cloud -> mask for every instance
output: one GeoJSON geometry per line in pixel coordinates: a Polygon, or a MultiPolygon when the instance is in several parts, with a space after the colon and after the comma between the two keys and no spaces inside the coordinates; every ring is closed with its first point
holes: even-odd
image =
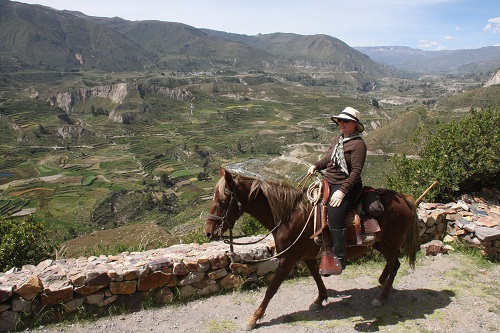
{"type": "Polygon", "coordinates": [[[455,38],[452,36],[445,36],[445,38],[443,39],[448,40],[452,40],[455,38]]]}
{"type": "Polygon", "coordinates": [[[431,48],[437,50],[443,50],[447,48],[443,46],[439,43],[434,41],[429,41],[425,39],[421,39],[420,41],[419,39],[418,47],[421,48],[431,48]]]}
{"type": "Polygon", "coordinates": [[[498,18],[492,18],[488,20],[488,24],[483,28],[483,31],[487,31],[493,33],[500,33],[500,17],[496,17],[498,18]]]}

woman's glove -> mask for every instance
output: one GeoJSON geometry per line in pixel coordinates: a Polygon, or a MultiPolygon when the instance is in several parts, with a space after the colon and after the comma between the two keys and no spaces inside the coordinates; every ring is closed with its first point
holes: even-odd
{"type": "Polygon", "coordinates": [[[308,175],[310,175],[314,174],[315,170],[316,172],[316,167],[314,164],[310,166],[307,172],[308,175]]]}
{"type": "Polygon", "coordinates": [[[333,207],[339,207],[342,201],[345,196],[345,194],[339,190],[336,190],[331,197],[329,204],[333,207]]]}

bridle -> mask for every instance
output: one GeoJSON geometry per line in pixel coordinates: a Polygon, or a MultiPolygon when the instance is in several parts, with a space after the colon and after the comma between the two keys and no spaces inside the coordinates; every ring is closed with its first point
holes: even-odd
{"type": "Polygon", "coordinates": [[[241,203],[236,196],[234,192],[226,188],[225,189],[225,194],[231,197],[224,214],[222,217],[217,215],[211,214],[209,213],[207,216],[208,219],[215,221],[221,221],[220,225],[216,232],[222,239],[224,225],[226,225],[229,231],[230,241],[229,243],[231,252],[233,252],[233,230],[234,222],[233,225],[228,223],[227,218],[230,211],[234,202],[238,207],[239,214],[238,218],[242,216],[243,212],[243,208],[241,203]]]}
{"type": "MultiPolygon", "coordinates": [[[[260,239],[252,242],[242,243],[237,243],[233,241],[233,234],[232,230],[234,225],[230,225],[227,220],[228,215],[234,201],[238,205],[239,215],[236,220],[242,216],[243,212],[242,204],[241,203],[236,196],[234,192],[226,188],[224,190],[225,194],[231,196],[225,212],[223,216],[220,216],[208,213],[207,218],[214,221],[221,221],[221,224],[217,230],[217,234],[222,238],[223,234],[223,227],[225,223],[229,232],[229,241],[224,239],[224,243],[231,245],[230,246],[230,252],[234,253],[234,245],[247,245],[254,244],[261,241],[280,227],[282,223],[279,223],[266,235],[260,239]]],[[[312,209],[306,222],[302,230],[298,236],[292,244],[282,251],[269,258],[258,260],[245,260],[254,263],[266,261],[271,259],[276,258],[286,252],[295,245],[305,231],[308,225],[312,215],[315,209],[312,209]]]]}

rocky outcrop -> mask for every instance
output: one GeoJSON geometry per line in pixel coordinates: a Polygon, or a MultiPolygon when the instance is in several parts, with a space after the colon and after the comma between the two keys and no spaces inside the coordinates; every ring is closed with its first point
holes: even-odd
{"type": "Polygon", "coordinates": [[[70,125],[66,126],[59,126],[57,129],[57,136],[63,139],[69,139],[90,138],[106,138],[106,135],[97,133],[80,126],[76,125],[70,125]]]}
{"type": "Polygon", "coordinates": [[[141,99],[150,94],[161,94],[173,99],[180,101],[185,101],[192,102],[193,97],[188,90],[177,88],[170,88],[153,84],[138,84],[132,88],[125,83],[121,83],[107,86],[99,86],[87,89],[82,88],[74,90],[71,92],[59,92],[47,100],[49,105],[63,109],[68,114],[72,114],[76,105],[82,104],[93,97],[97,97],[109,99],[115,104],[108,117],[110,121],[121,123],[131,123],[134,119],[136,110],[124,109],[119,111],[119,106],[125,99],[130,89],[137,89],[141,99]]]}
{"type": "Polygon", "coordinates": [[[49,105],[61,108],[68,113],[72,113],[75,105],[78,102],[85,103],[90,97],[98,97],[110,99],[113,103],[118,104],[123,101],[127,94],[127,83],[119,83],[114,85],[104,86],[99,86],[87,89],[83,88],[77,89],[70,92],[59,92],[50,98],[48,100],[49,105]]]}
{"type": "Polygon", "coordinates": [[[152,84],[138,84],[137,87],[141,98],[144,98],[146,95],[159,93],[165,95],[170,98],[174,99],[178,101],[189,101],[193,98],[189,91],[179,88],[170,88],[152,84]]]}
{"type": "Polygon", "coordinates": [[[486,87],[494,85],[500,85],[500,70],[498,70],[494,76],[484,84],[484,87],[486,87]]]}

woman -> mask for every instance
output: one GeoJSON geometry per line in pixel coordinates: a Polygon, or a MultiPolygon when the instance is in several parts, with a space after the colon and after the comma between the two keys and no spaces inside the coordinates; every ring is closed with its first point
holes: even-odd
{"type": "Polygon", "coordinates": [[[364,131],[364,127],[360,120],[360,112],[353,108],[347,107],[337,116],[330,117],[337,124],[342,134],[333,138],[327,154],[320,160],[309,167],[308,174],[310,175],[319,170],[325,170],[324,175],[330,186],[330,198],[327,210],[330,234],[333,245],[333,252],[327,250],[323,252],[320,270],[321,275],[339,275],[345,267],[346,244],[344,214],[363,190],[361,175],[365,161],[367,149],[364,141],[359,134],[364,131]]]}

